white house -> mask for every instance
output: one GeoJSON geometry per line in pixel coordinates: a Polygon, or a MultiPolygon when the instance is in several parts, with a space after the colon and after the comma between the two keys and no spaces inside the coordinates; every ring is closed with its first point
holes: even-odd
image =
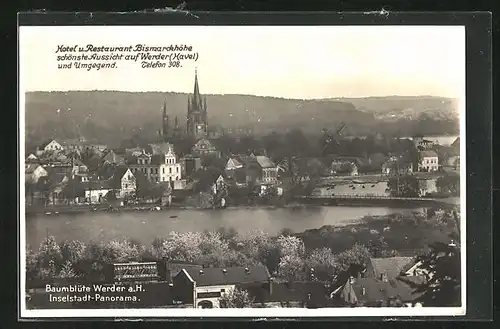
{"type": "Polygon", "coordinates": [[[129,165],[133,173],[140,172],[146,176],[149,181],[155,183],[159,182],[178,181],[182,180],[181,164],[177,162],[176,156],[172,147],[170,147],[166,153],[155,155],[149,154],[143,151],[136,159],[136,163],[129,165]]]}
{"type": "Polygon", "coordinates": [[[420,151],[419,154],[419,158],[418,171],[423,171],[427,172],[438,171],[439,166],[437,153],[435,151],[429,150],[431,151],[420,151]]]}
{"type": "Polygon", "coordinates": [[[192,268],[183,268],[173,279],[173,283],[176,297],[185,303],[191,304],[196,308],[220,308],[220,299],[225,293],[229,293],[237,287],[241,285],[250,285],[261,288],[264,284],[270,287],[271,279],[270,275],[266,267],[262,266],[255,266],[253,267],[205,268],[200,269],[192,268]]]}
{"type": "Polygon", "coordinates": [[[38,156],[44,153],[44,152],[55,151],[59,151],[63,150],[63,149],[62,145],[57,142],[57,141],[53,139],[49,139],[38,147],[36,152],[38,156]]]}
{"type": "Polygon", "coordinates": [[[125,167],[117,167],[111,177],[105,180],[89,181],[84,183],[85,197],[86,201],[92,203],[102,203],[109,197],[108,193],[115,193],[116,199],[121,199],[127,196],[132,196],[136,190],[136,179],[131,170],[125,167]]]}
{"type": "Polygon", "coordinates": [[[27,164],[25,167],[25,179],[26,183],[36,184],[41,177],[45,177],[48,176],[48,172],[41,165],[37,164],[27,164]]]}

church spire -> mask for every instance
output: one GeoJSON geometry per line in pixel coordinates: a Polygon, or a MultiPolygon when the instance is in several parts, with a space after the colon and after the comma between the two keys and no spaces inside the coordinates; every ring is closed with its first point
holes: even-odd
{"type": "Polygon", "coordinates": [[[166,99],[165,97],[164,102],[162,109],[163,110],[162,117],[162,136],[164,140],[168,137],[169,129],[169,117],[167,114],[167,110],[166,99]]]}
{"type": "Polygon", "coordinates": [[[201,98],[198,81],[197,72],[197,68],[195,68],[195,76],[194,87],[193,98],[193,102],[192,106],[195,108],[199,108],[201,104],[201,98]]]}

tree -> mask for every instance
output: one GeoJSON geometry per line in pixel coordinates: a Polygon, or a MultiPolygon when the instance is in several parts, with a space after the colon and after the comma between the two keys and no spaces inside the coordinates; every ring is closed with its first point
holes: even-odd
{"type": "Polygon", "coordinates": [[[305,247],[303,241],[297,237],[291,236],[283,237],[285,236],[281,236],[276,240],[281,252],[281,257],[278,266],[278,272],[279,276],[289,281],[301,280],[305,279],[305,264],[304,260],[305,252],[305,247]]]}
{"type": "Polygon", "coordinates": [[[288,155],[295,155],[302,156],[309,155],[310,148],[311,146],[308,140],[305,136],[301,129],[296,128],[286,133],[285,138],[285,143],[288,155]]]}
{"type": "Polygon", "coordinates": [[[86,247],[83,242],[77,240],[73,240],[69,241],[65,240],[60,244],[60,248],[62,256],[64,262],[70,262],[74,264],[84,259],[85,257],[85,251],[86,247]]]}
{"type": "Polygon", "coordinates": [[[459,196],[460,194],[460,176],[455,174],[448,174],[438,178],[436,181],[436,186],[439,192],[441,193],[450,195],[455,196],[459,196]]]}
{"type": "Polygon", "coordinates": [[[54,266],[58,269],[62,264],[63,259],[60,247],[53,236],[47,236],[41,243],[37,255],[37,261],[38,265],[42,268],[49,268],[50,266],[54,266]]]}
{"type": "Polygon", "coordinates": [[[337,261],[335,257],[330,248],[322,248],[320,249],[314,249],[306,260],[307,268],[314,269],[315,277],[322,281],[329,281],[333,278],[337,265],[337,261]]]}
{"type": "Polygon", "coordinates": [[[447,245],[442,243],[437,243],[431,246],[431,251],[426,255],[421,258],[422,263],[421,267],[426,273],[427,279],[425,283],[417,287],[415,292],[423,294],[417,299],[426,306],[445,307],[460,306],[461,302],[461,274],[460,251],[459,246],[452,244],[447,245]]]}
{"type": "Polygon", "coordinates": [[[306,276],[305,267],[306,265],[303,259],[297,255],[293,254],[282,255],[278,267],[278,275],[289,282],[305,280],[306,276]]]}
{"type": "Polygon", "coordinates": [[[400,197],[419,197],[419,185],[418,180],[415,176],[409,175],[403,176],[391,177],[388,182],[388,188],[391,196],[400,197]]]}
{"type": "Polygon", "coordinates": [[[338,272],[343,272],[349,270],[352,266],[356,266],[361,268],[365,266],[372,255],[371,254],[368,248],[363,245],[356,243],[352,248],[345,251],[337,255],[337,262],[336,264],[338,272]]]}
{"type": "Polygon", "coordinates": [[[254,297],[250,297],[249,293],[245,290],[237,288],[235,288],[226,292],[219,298],[219,302],[220,308],[248,308],[252,307],[254,301],[254,297]]]}
{"type": "Polygon", "coordinates": [[[203,235],[198,246],[200,253],[200,263],[216,267],[222,267],[227,266],[228,262],[227,256],[230,250],[228,242],[223,240],[221,234],[217,232],[207,232],[203,234],[203,235]]]}
{"type": "Polygon", "coordinates": [[[113,240],[104,245],[103,252],[103,259],[104,263],[112,263],[116,262],[120,263],[123,262],[136,261],[139,259],[140,251],[137,245],[132,244],[129,240],[113,240]]]}
{"type": "Polygon", "coordinates": [[[164,241],[160,249],[160,253],[161,257],[165,257],[171,260],[181,260],[191,262],[195,262],[200,260],[202,253],[199,247],[201,243],[203,238],[202,233],[194,232],[188,232],[184,233],[172,232],[169,237],[169,238],[164,241]]]}
{"type": "Polygon", "coordinates": [[[40,274],[40,269],[38,265],[38,255],[31,249],[29,245],[27,245],[26,248],[26,275],[28,279],[32,279],[37,278],[40,274]]]}

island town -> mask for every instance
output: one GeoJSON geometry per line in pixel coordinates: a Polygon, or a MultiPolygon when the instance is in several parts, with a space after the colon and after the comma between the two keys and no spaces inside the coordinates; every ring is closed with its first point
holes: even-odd
{"type": "Polygon", "coordinates": [[[161,121],[157,139],[139,145],[111,148],[99,142],[85,139],[64,140],[54,137],[27,151],[25,162],[25,196],[26,214],[55,217],[67,213],[110,212],[165,212],[165,221],[172,220],[167,211],[172,209],[214,211],[243,207],[285,207],[408,204],[426,205],[426,213],[407,216],[391,215],[381,221],[368,222],[366,227],[347,226],[343,228],[326,227],[297,234],[283,230],[275,236],[260,232],[241,234],[230,231],[173,233],[168,237],[146,246],[130,241],[91,242],[69,241],[58,242],[48,234],[37,250],[27,249],[27,303],[33,308],[172,307],[218,308],[239,307],[303,307],[390,306],[407,307],[432,306],[435,291],[430,285],[439,274],[430,262],[446,262],[459,272],[452,280],[455,285],[460,285],[459,252],[460,138],[447,145],[419,135],[406,138],[375,133],[369,136],[351,136],[344,134],[346,122],[311,137],[295,127],[283,134],[272,132],[265,136],[255,136],[251,128],[225,128],[208,121],[209,105],[201,93],[196,72],[193,92],[188,99],[186,119],[170,116],[167,97],[158,116],[161,121]],[[401,227],[440,231],[438,238],[412,237],[401,227]],[[78,285],[105,285],[108,290],[79,293],[68,292],[68,287],[78,285]],[[352,237],[340,247],[332,247],[343,238],[352,237]]]}
{"type": "Polygon", "coordinates": [[[366,201],[408,199],[403,201],[451,198],[459,196],[460,142],[459,137],[450,145],[442,145],[419,136],[389,139],[380,135],[357,137],[343,136],[344,122],[332,132],[326,128],[317,139],[318,148],[309,147],[310,142],[299,129],[292,129],[283,137],[275,133],[261,138],[254,137],[249,129],[223,129],[216,124],[211,130],[208,120],[206,99],[200,93],[197,76],[195,76],[194,91],[189,101],[185,127],[181,127],[178,117],[170,118],[168,110],[168,99],[164,102],[161,115],[162,122],[158,140],[130,148],[109,148],[105,145],[82,138],[72,141],[52,139],[45,141],[29,152],[25,160],[25,193],[27,210],[51,213],[88,208],[92,210],[147,209],[161,209],[169,207],[221,208],[246,204],[281,205],[302,202],[354,202],[357,198],[366,201]],[[349,152],[335,153],[341,143],[349,152]]]}

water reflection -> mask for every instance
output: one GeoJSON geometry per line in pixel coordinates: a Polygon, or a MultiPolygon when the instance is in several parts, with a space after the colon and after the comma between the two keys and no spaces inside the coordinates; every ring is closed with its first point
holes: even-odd
{"type": "Polygon", "coordinates": [[[360,220],[365,216],[376,216],[394,213],[419,211],[419,208],[409,209],[378,207],[305,207],[301,206],[292,208],[262,209],[235,209],[200,211],[194,210],[175,210],[159,212],[123,213],[99,213],[73,214],[54,216],[40,216],[26,219],[26,226],[27,243],[37,247],[47,234],[54,235],[58,241],[76,239],[86,242],[93,241],[108,241],[112,239],[131,238],[142,243],[150,244],[157,237],[166,237],[172,231],[186,232],[191,231],[201,232],[207,230],[214,231],[221,227],[233,228],[240,233],[245,233],[259,228],[271,235],[275,235],[285,228],[297,232],[320,227],[324,225],[335,225],[340,226],[353,223],[360,220]]]}

